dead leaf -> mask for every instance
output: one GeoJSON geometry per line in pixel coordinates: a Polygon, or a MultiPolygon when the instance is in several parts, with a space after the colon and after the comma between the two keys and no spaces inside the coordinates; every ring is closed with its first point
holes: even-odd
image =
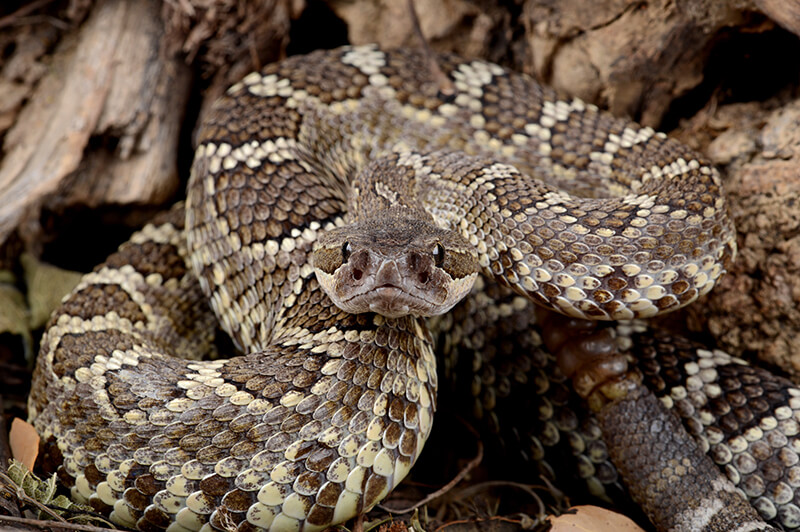
{"type": "Polygon", "coordinates": [[[14,418],[9,435],[9,441],[11,448],[13,457],[23,463],[28,470],[32,472],[38,453],[40,439],[38,434],[32,425],[23,420],[18,418],[14,418]]]}
{"type": "Polygon", "coordinates": [[[642,528],[637,525],[630,519],[620,514],[595,506],[578,506],[572,508],[562,515],[557,517],[549,516],[548,520],[552,524],[551,532],[644,532],[642,528]]]}
{"type": "Polygon", "coordinates": [[[36,329],[44,326],[49,319],[52,313],[60,304],[63,297],[70,292],[79,282],[83,274],[81,273],[62,269],[40,261],[32,255],[25,253],[20,257],[20,262],[23,267],[26,284],[28,288],[28,300],[30,311],[30,329],[36,329]]]}

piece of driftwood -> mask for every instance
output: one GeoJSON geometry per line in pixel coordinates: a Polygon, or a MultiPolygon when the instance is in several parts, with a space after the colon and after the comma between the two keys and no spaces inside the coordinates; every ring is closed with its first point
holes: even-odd
{"type": "Polygon", "coordinates": [[[785,28],[800,36],[800,0],[754,0],[756,6],[767,15],[785,28]]]}
{"type": "Polygon", "coordinates": [[[191,74],[180,57],[168,57],[163,51],[164,33],[157,0],[132,1],[104,0],[97,2],[88,18],[77,31],[68,33],[59,44],[52,58],[52,67],[42,79],[5,138],[4,156],[0,165],[0,243],[4,242],[12,231],[27,222],[33,225],[26,228],[31,240],[37,237],[37,214],[43,203],[59,208],[77,203],[93,206],[106,204],[161,203],[174,193],[178,184],[175,154],[191,81],[191,74]]]}
{"type": "Polygon", "coordinates": [[[13,231],[20,231],[27,248],[37,253],[42,235],[38,215],[42,209],[61,213],[71,206],[92,207],[111,205],[159,206],[174,197],[180,183],[177,167],[179,141],[188,139],[184,117],[192,88],[199,94],[201,84],[192,85],[194,77],[188,63],[195,61],[195,70],[214,79],[204,91],[203,106],[249,70],[280,57],[285,47],[293,3],[288,0],[257,0],[245,3],[233,0],[162,2],[158,0],[99,0],[89,7],[89,17],[76,29],[57,22],[65,31],[45,69],[38,57],[61,35],[47,24],[31,25],[31,36],[22,35],[13,46],[21,52],[13,54],[5,70],[12,69],[21,62],[32,70],[32,74],[0,76],[0,90],[6,95],[0,103],[0,134],[7,128],[0,165],[0,247],[13,231]],[[24,47],[31,48],[26,57],[24,47]]]}
{"type": "Polygon", "coordinates": [[[202,75],[210,78],[210,83],[204,88],[198,124],[210,105],[231,85],[252,71],[284,57],[292,19],[297,18],[305,7],[304,0],[249,0],[245,2],[238,0],[182,0],[163,2],[162,16],[167,29],[168,49],[183,52],[187,61],[197,63],[202,75]]]}
{"type": "Polygon", "coordinates": [[[685,141],[714,137],[705,151],[726,172],[731,210],[739,235],[739,255],[730,272],[710,295],[702,307],[688,307],[698,328],[709,330],[726,350],[741,355],[757,353],[759,357],[796,377],[800,377],[800,179],[800,90],[795,90],[794,95],[770,99],[766,102],[735,103],[721,106],[708,113],[702,113],[686,125],[680,133],[685,141]]]}
{"type": "Polygon", "coordinates": [[[28,25],[18,23],[35,9],[44,7],[42,3],[34,1],[26,4],[13,12],[0,17],[0,49],[14,51],[0,63],[0,93],[3,97],[0,101],[0,135],[5,135],[6,131],[14,124],[23,106],[34,90],[35,86],[48,69],[47,65],[42,59],[60,36],[59,28],[51,24],[28,25]]]}
{"type": "MultiPolygon", "coordinates": [[[[509,12],[502,7],[488,2],[481,4],[467,0],[444,0],[433,2],[419,1],[414,2],[420,23],[421,29],[427,41],[435,48],[454,52],[466,57],[479,57],[496,61],[509,55],[512,19],[509,12]]],[[[406,1],[358,0],[332,0],[329,4],[332,10],[347,23],[349,41],[353,44],[363,44],[377,42],[386,47],[422,46],[413,28],[406,1]]]]}

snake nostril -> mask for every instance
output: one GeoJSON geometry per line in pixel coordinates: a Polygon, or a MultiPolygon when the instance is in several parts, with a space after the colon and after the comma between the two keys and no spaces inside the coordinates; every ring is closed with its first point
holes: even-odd
{"type": "Polygon", "coordinates": [[[362,270],[356,268],[352,270],[352,278],[357,281],[362,279],[363,274],[362,270]]]}
{"type": "Polygon", "coordinates": [[[427,284],[429,280],[429,276],[428,272],[421,272],[418,277],[420,284],[427,284]]]}

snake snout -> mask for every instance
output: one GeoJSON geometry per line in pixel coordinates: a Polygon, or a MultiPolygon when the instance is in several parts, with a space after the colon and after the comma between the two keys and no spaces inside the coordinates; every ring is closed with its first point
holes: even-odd
{"type": "Polygon", "coordinates": [[[398,317],[408,315],[434,315],[447,297],[443,287],[444,279],[435,284],[436,273],[433,260],[415,252],[405,252],[383,253],[368,249],[360,249],[351,254],[348,259],[335,273],[331,296],[335,303],[344,310],[355,313],[374,312],[389,317],[398,317]]]}
{"type": "MultiPolygon", "coordinates": [[[[361,242],[353,241],[346,258],[330,274],[317,266],[316,273],[321,286],[339,308],[352,313],[374,312],[390,318],[395,318],[408,315],[421,316],[431,316],[444,313],[463,297],[469,287],[461,285],[467,282],[470,287],[474,277],[465,281],[454,281],[446,271],[437,265],[435,256],[414,249],[410,250],[387,247],[362,246],[361,242]]],[[[319,264],[323,266],[324,254],[320,254],[319,264]]]]}
{"type": "Polygon", "coordinates": [[[381,263],[375,276],[375,287],[381,287],[388,286],[401,287],[403,284],[403,277],[401,274],[396,260],[384,260],[381,263]]]}

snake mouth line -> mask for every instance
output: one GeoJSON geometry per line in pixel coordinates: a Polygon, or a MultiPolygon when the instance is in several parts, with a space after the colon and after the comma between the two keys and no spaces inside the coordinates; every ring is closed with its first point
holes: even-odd
{"type": "Polygon", "coordinates": [[[371,311],[390,318],[396,318],[408,315],[425,315],[433,305],[430,301],[413,294],[403,287],[387,283],[379,286],[375,286],[364,292],[355,295],[342,302],[350,306],[367,308],[371,311]]]}

